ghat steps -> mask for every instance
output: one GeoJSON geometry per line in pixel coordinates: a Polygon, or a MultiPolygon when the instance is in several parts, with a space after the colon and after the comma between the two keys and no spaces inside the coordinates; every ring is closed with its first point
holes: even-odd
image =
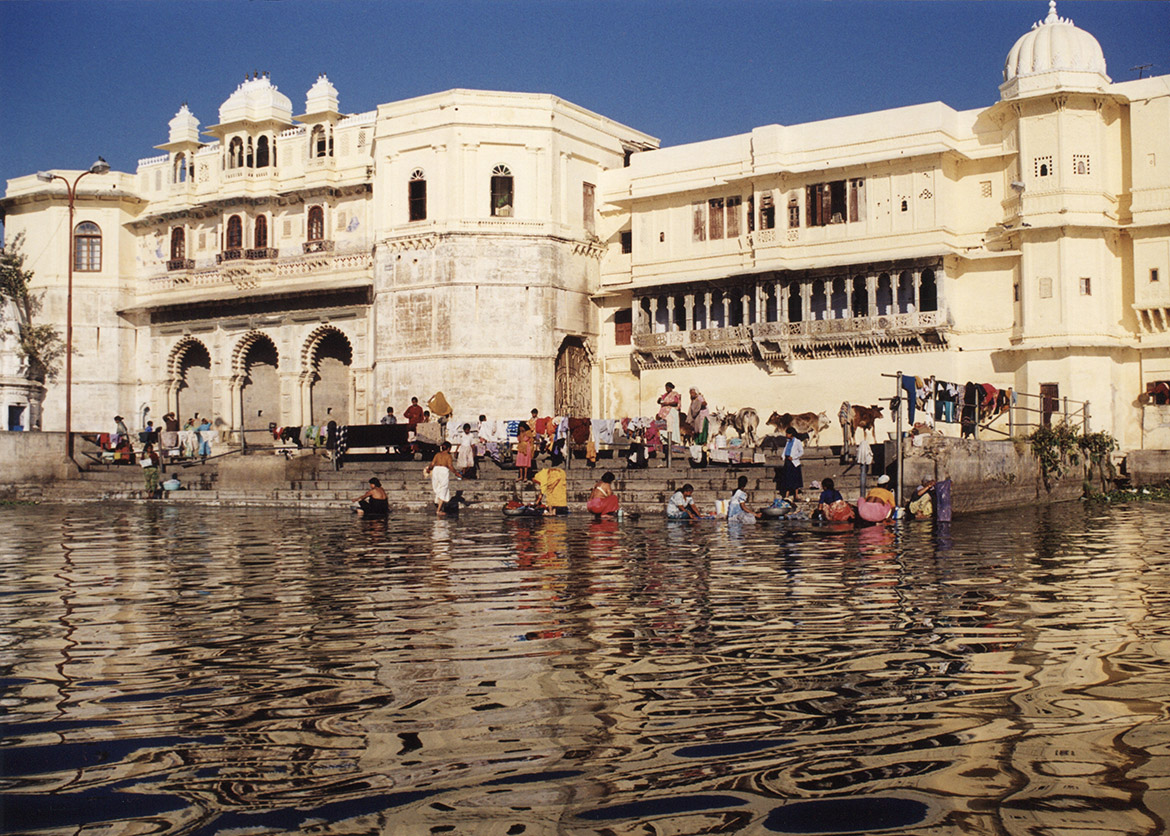
{"type": "MultiPolygon", "coordinates": [[[[177,474],[185,489],[165,494],[165,502],[222,505],[293,506],[309,508],[348,508],[353,498],[363,493],[371,476],[379,477],[393,510],[428,511],[434,507],[424,461],[347,462],[342,470],[334,470],[331,463],[319,455],[301,479],[259,480],[246,486],[222,484],[217,459],[202,463],[170,464],[163,479],[177,474]]],[[[669,496],[688,482],[694,486],[696,503],[702,508],[711,508],[715,499],[730,497],[740,475],[748,477],[747,489],[754,505],[767,504],[776,494],[774,475],[781,458],[769,453],[766,464],[742,465],[711,464],[696,468],[684,457],[675,457],[668,467],[664,459],[651,459],[646,469],[626,469],[624,459],[601,459],[594,468],[575,458],[567,469],[570,511],[582,512],[593,485],[607,469],[616,475],[615,487],[625,509],[645,513],[661,513],[669,496]]],[[[145,500],[144,481],[140,466],[125,464],[91,464],[76,479],[52,483],[43,489],[42,498],[47,501],[145,500]]],[[[479,479],[452,479],[452,492],[462,491],[469,512],[499,511],[507,500],[533,501],[537,494],[533,485],[517,481],[515,470],[484,459],[479,465],[479,479]]],[[[852,461],[842,464],[839,446],[806,448],[803,464],[806,500],[814,498],[806,486],[831,475],[846,498],[855,498],[859,490],[859,468],[852,461]]],[[[272,452],[256,452],[251,456],[272,456],[272,452]]]]}

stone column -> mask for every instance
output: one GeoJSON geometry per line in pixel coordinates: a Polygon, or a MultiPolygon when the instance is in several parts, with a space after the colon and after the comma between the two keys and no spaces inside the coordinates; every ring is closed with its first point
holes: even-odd
{"type": "Polygon", "coordinates": [[[676,300],[674,296],[672,295],[667,297],[667,319],[666,328],[667,332],[671,332],[677,330],[675,315],[676,300]]]}
{"type": "Polygon", "coordinates": [[[695,329],[694,314],[695,300],[693,292],[685,295],[684,300],[686,323],[686,328],[688,332],[695,329]]]}
{"type": "Polygon", "coordinates": [[[651,323],[650,332],[654,334],[657,330],[657,314],[659,301],[657,297],[651,297],[650,302],[651,309],[650,310],[650,317],[651,323]]]}
{"type": "Polygon", "coordinates": [[[711,326],[711,304],[712,298],[710,290],[704,293],[704,327],[709,329],[711,326]]]}
{"type": "Polygon", "coordinates": [[[742,313],[741,322],[744,324],[748,324],[750,320],[750,294],[746,288],[741,293],[741,305],[742,313]]]}

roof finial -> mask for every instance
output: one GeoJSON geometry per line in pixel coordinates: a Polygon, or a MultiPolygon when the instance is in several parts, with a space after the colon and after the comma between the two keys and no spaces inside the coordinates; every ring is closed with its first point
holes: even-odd
{"type": "Polygon", "coordinates": [[[1054,23],[1060,20],[1056,10],[1056,0],[1049,0],[1049,12],[1045,22],[1048,23],[1054,23]]]}

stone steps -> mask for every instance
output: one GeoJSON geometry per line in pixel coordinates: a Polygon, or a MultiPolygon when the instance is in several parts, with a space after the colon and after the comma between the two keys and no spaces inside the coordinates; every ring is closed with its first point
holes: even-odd
{"type": "MultiPolygon", "coordinates": [[[[164,494],[164,502],[274,506],[302,505],[317,508],[349,508],[351,499],[365,491],[370,475],[379,477],[393,509],[426,511],[434,507],[423,461],[350,463],[342,470],[334,470],[327,460],[319,458],[310,463],[305,478],[240,487],[219,485],[217,460],[169,465],[163,478],[178,475],[185,489],[164,494]]],[[[676,456],[668,468],[664,459],[652,459],[645,469],[626,469],[623,459],[601,461],[589,468],[583,460],[574,459],[567,470],[570,509],[581,512],[593,485],[607,470],[616,474],[615,488],[625,508],[646,513],[659,513],[672,492],[691,482],[700,507],[730,496],[740,476],[748,477],[747,490],[755,503],[764,505],[775,495],[774,476],[779,458],[769,454],[767,465],[712,465],[694,468],[685,456],[676,456]]],[[[145,500],[143,474],[138,465],[92,465],[74,480],[54,483],[43,488],[46,501],[145,500]]],[[[516,482],[515,469],[488,461],[481,462],[478,479],[453,479],[451,491],[462,491],[472,510],[497,510],[508,500],[534,501],[538,493],[532,484],[516,482]]],[[[805,485],[832,475],[846,498],[857,496],[858,467],[840,463],[837,448],[807,448],[803,463],[805,485]]]]}

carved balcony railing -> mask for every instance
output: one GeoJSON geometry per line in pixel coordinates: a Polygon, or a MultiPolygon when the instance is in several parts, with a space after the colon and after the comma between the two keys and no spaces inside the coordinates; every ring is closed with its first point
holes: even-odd
{"type": "Polygon", "coordinates": [[[334,241],[330,240],[311,240],[303,243],[303,251],[305,254],[325,252],[331,252],[334,248],[334,241]]]}
{"type": "Polygon", "coordinates": [[[731,327],[635,334],[633,338],[635,358],[644,367],[675,366],[733,362],[750,360],[763,362],[775,371],[790,371],[796,357],[842,356],[945,348],[946,317],[937,310],[876,316],[790,322],[761,322],[731,327]]]}
{"type": "Polygon", "coordinates": [[[216,255],[216,260],[217,264],[227,261],[237,260],[242,258],[244,253],[243,249],[237,248],[222,251],[216,255]]]}
{"type": "Polygon", "coordinates": [[[166,262],[166,271],[190,270],[194,268],[194,259],[171,259],[166,262]]]}
{"type": "Polygon", "coordinates": [[[278,248],[262,247],[260,248],[254,248],[246,250],[244,257],[248,260],[259,260],[276,258],[278,255],[278,248]]]}

